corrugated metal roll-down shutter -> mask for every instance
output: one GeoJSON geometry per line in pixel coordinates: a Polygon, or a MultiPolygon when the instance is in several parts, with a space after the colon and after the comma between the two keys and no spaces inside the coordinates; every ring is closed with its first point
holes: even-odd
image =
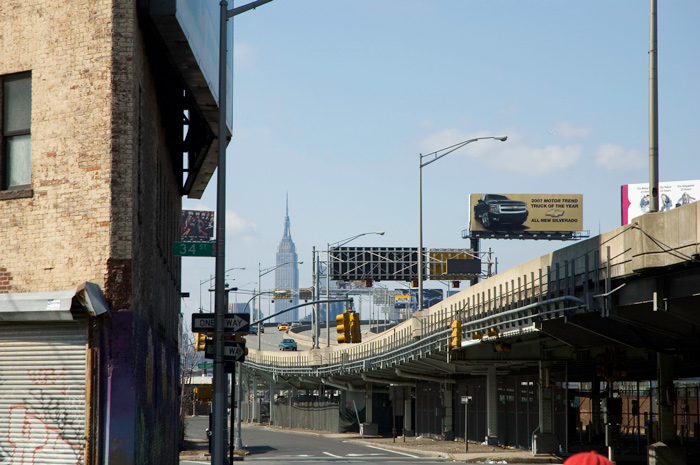
{"type": "Polygon", "coordinates": [[[0,463],[7,462],[14,464],[63,464],[80,465],[84,464],[86,399],[86,323],[48,323],[36,324],[27,322],[20,324],[0,324],[0,420],[0,463]]]}

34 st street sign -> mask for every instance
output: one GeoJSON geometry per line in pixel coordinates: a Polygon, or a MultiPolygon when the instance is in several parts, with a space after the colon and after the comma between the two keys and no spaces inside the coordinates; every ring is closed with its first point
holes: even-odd
{"type": "MultiPolygon", "coordinates": [[[[249,333],[250,313],[225,314],[225,323],[224,332],[243,333],[249,333]]],[[[196,313],[192,315],[192,331],[200,333],[214,332],[215,328],[215,314],[206,314],[196,313]]]]}
{"type": "MultiPolygon", "coordinates": [[[[237,362],[245,360],[245,344],[236,342],[230,342],[224,341],[224,361],[229,362],[237,362]]],[[[205,358],[210,359],[214,358],[214,343],[207,343],[205,350],[205,358]]]]}

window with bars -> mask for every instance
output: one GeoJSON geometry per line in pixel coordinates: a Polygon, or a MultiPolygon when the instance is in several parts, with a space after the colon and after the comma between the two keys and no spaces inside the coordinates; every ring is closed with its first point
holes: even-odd
{"type": "Polygon", "coordinates": [[[0,190],[7,190],[28,189],[31,184],[31,72],[25,72],[16,74],[0,76],[0,103],[2,107],[0,122],[0,190]]]}

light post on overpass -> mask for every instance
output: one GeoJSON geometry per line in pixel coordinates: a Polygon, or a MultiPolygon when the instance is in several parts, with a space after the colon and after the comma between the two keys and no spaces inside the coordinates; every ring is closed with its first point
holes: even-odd
{"type": "Polygon", "coordinates": [[[424,278],[423,267],[424,260],[423,251],[423,232],[422,209],[422,169],[426,166],[459,149],[473,142],[485,139],[493,139],[501,141],[506,141],[508,136],[492,136],[473,138],[433,152],[424,155],[419,153],[419,238],[418,261],[418,302],[417,311],[423,311],[423,282],[424,278]],[[423,160],[429,157],[433,157],[427,161],[423,160]]]}
{"type": "MultiPolygon", "coordinates": [[[[331,259],[330,250],[331,246],[336,247],[340,247],[360,237],[367,235],[384,235],[385,231],[379,231],[375,232],[367,232],[355,235],[337,242],[331,243],[327,243],[327,252],[326,275],[326,298],[330,301],[330,281],[331,259]]],[[[327,344],[328,348],[330,345],[330,325],[329,314],[330,304],[326,304],[326,322],[327,344]]],[[[318,341],[316,344],[318,348],[318,341]]]]}

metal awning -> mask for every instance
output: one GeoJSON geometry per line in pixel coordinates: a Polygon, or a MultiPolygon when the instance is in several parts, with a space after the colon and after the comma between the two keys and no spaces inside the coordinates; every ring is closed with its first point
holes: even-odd
{"type": "Polygon", "coordinates": [[[109,312],[109,308],[103,293],[98,285],[90,282],[85,282],[74,289],[58,291],[0,294],[0,322],[33,321],[74,321],[73,311],[84,311],[93,317],[101,315],[109,312]]]}

